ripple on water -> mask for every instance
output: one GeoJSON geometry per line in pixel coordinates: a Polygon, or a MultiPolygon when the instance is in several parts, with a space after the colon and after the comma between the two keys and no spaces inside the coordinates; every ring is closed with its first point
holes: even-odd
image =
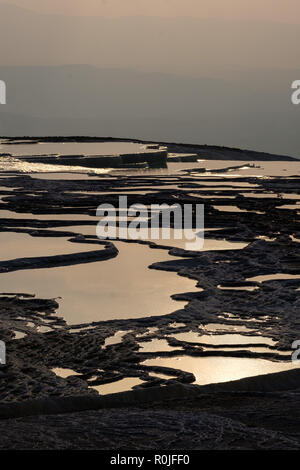
{"type": "Polygon", "coordinates": [[[167,352],[172,351],[178,349],[178,347],[173,347],[168,344],[167,340],[163,339],[154,339],[148,342],[141,342],[139,343],[140,349],[139,351],[143,353],[148,353],[148,352],[152,353],[159,352],[167,352]]]}

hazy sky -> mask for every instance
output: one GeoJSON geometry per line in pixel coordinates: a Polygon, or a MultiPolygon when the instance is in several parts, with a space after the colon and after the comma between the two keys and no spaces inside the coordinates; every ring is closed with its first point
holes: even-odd
{"type": "Polygon", "coordinates": [[[14,4],[44,12],[50,12],[77,15],[98,15],[121,16],[143,15],[150,16],[194,16],[204,18],[210,17],[232,19],[248,19],[293,22],[300,23],[300,0],[188,0],[79,0],[1,0],[1,3],[9,3],[14,4]]]}
{"type": "Polygon", "coordinates": [[[300,108],[291,104],[291,82],[300,79],[299,55],[300,33],[300,0],[0,0],[0,78],[7,83],[8,105],[0,110],[0,135],[55,135],[59,133],[73,135],[108,135],[162,140],[206,143],[299,155],[299,126],[300,108]]]}

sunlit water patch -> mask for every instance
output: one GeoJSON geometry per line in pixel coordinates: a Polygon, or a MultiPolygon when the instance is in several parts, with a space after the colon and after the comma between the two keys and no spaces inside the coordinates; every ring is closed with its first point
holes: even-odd
{"type": "Polygon", "coordinates": [[[64,155],[110,155],[122,153],[137,153],[143,150],[143,145],[129,142],[58,142],[48,143],[40,142],[35,144],[8,144],[2,143],[0,146],[0,153],[8,153],[19,156],[25,155],[29,156],[40,155],[51,155],[55,154],[64,155]]]}
{"type": "Polygon", "coordinates": [[[5,232],[0,232],[0,261],[7,261],[11,259],[15,259],[29,257],[38,257],[59,255],[68,254],[99,249],[104,249],[103,245],[97,246],[93,245],[73,243],[67,241],[67,238],[61,237],[33,237],[28,234],[23,233],[5,232]]]}
{"type": "Polygon", "coordinates": [[[104,347],[121,343],[123,338],[128,332],[129,331],[124,331],[120,330],[113,335],[106,338],[105,340],[104,347]]]}
{"type": "Polygon", "coordinates": [[[277,273],[273,274],[256,276],[249,278],[246,279],[246,281],[253,281],[258,282],[273,281],[284,280],[295,279],[299,279],[300,282],[300,274],[277,273]]]}
{"type": "Polygon", "coordinates": [[[272,346],[276,344],[271,338],[255,335],[243,335],[238,333],[236,334],[221,334],[213,335],[201,334],[194,332],[186,332],[182,333],[178,333],[171,336],[179,340],[194,343],[203,343],[207,345],[225,345],[229,346],[231,345],[254,344],[266,344],[272,346]]]}
{"type": "Polygon", "coordinates": [[[276,362],[260,359],[217,357],[200,357],[176,356],[178,357],[149,359],[142,363],[149,366],[157,366],[183,370],[194,374],[195,378],[195,384],[202,385],[225,382],[244,378],[294,369],[300,367],[292,362],[276,362]]]}
{"type": "Polygon", "coordinates": [[[139,378],[135,377],[128,377],[118,381],[110,383],[89,387],[97,391],[101,395],[103,395],[117,393],[130,390],[135,386],[139,385],[143,383],[139,378]]]}
{"type": "MultiPolygon", "coordinates": [[[[53,268],[35,269],[2,274],[0,276],[1,290],[7,292],[13,291],[33,293],[40,298],[48,298],[63,297],[59,301],[60,307],[58,312],[70,324],[83,323],[115,319],[145,317],[153,315],[165,315],[183,307],[186,303],[173,301],[170,296],[175,293],[196,291],[195,282],[172,272],[153,270],[148,269],[148,266],[155,262],[177,259],[170,256],[165,252],[151,249],[147,246],[134,244],[125,244],[121,242],[116,242],[119,253],[116,258],[104,261],[53,268]]],[[[80,245],[83,251],[87,245],[80,245]]]]}

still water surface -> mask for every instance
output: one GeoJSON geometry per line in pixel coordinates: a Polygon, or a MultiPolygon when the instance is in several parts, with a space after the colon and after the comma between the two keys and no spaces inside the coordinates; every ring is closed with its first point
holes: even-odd
{"type": "MultiPolygon", "coordinates": [[[[173,301],[170,296],[174,293],[196,291],[195,281],[176,275],[177,273],[147,269],[154,262],[177,259],[170,256],[165,251],[149,249],[149,246],[116,242],[119,253],[116,258],[92,263],[52,268],[26,270],[0,274],[0,284],[2,292],[25,292],[35,294],[39,298],[50,298],[63,297],[59,301],[60,307],[58,312],[69,324],[84,323],[95,321],[144,317],[155,315],[165,315],[183,307],[186,303],[173,301]]],[[[79,251],[98,249],[95,245],[84,245],[79,245],[79,251]]],[[[45,240],[35,239],[43,244],[45,240]]],[[[2,253],[2,257],[9,258],[2,253]]]]}

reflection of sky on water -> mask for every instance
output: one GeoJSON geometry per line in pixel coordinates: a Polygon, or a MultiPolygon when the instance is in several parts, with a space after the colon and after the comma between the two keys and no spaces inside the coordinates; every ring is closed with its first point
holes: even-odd
{"type": "Polygon", "coordinates": [[[166,367],[183,370],[194,374],[196,379],[195,384],[202,385],[213,383],[225,382],[238,379],[265,374],[279,372],[300,367],[291,362],[281,363],[269,361],[261,359],[236,358],[218,357],[200,357],[178,356],[173,358],[162,358],[150,359],[143,362],[146,365],[166,367]]]}
{"type": "MultiPolygon", "coordinates": [[[[37,297],[50,298],[61,296],[59,314],[65,318],[68,323],[72,324],[123,318],[144,317],[152,315],[164,315],[183,307],[186,303],[173,301],[170,297],[174,293],[196,291],[195,281],[179,276],[175,273],[147,269],[150,264],[160,261],[176,259],[159,250],[151,250],[148,246],[115,242],[120,254],[117,257],[109,260],[63,267],[27,270],[8,273],[0,275],[1,290],[6,291],[35,293],[37,297]]],[[[97,245],[79,245],[79,252],[91,249],[97,249],[97,245]]]]}
{"type": "Polygon", "coordinates": [[[54,154],[65,155],[79,155],[83,154],[90,155],[111,155],[121,153],[136,153],[142,150],[142,145],[140,144],[128,142],[67,142],[47,143],[42,142],[34,144],[4,144],[0,145],[0,153],[9,153],[12,155],[25,155],[29,156],[36,155],[50,155],[54,154]]]}

